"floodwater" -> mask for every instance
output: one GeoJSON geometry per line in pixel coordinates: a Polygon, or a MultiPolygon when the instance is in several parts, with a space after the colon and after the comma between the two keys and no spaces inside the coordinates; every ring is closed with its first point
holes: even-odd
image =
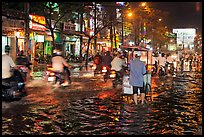
{"type": "Polygon", "coordinates": [[[2,135],[26,135],[30,134],[35,135],[110,135],[157,135],[161,134],[168,135],[197,135],[198,129],[202,127],[202,75],[194,73],[193,74],[185,73],[185,75],[178,74],[176,77],[165,77],[159,80],[158,78],[153,77],[152,81],[153,101],[143,106],[141,105],[135,106],[134,103],[119,94],[121,90],[119,89],[111,89],[103,91],[92,90],[84,91],[82,90],[67,92],[61,89],[53,92],[51,89],[45,86],[41,87],[36,87],[32,89],[33,94],[28,95],[23,101],[15,102],[17,103],[12,102],[10,107],[5,110],[2,114],[2,135]]]}

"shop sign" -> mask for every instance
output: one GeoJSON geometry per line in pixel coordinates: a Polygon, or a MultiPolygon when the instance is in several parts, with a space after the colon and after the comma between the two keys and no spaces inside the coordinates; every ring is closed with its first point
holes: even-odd
{"type": "Polygon", "coordinates": [[[36,38],[36,42],[44,42],[44,38],[45,40],[44,35],[36,35],[36,36],[35,40],[36,38]]]}
{"type": "Polygon", "coordinates": [[[23,20],[19,20],[9,19],[5,17],[2,17],[2,27],[6,27],[19,28],[24,28],[24,21],[23,20]]]}
{"type": "Polygon", "coordinates": [[[46,25],[45,17],[43,16],[33,15],[29,15],[30,20],[29,27],[30,29],[37,30],[45,31],[46,29],[45,25],[46,25]]]}
{"type": "Polygon", "coordinates": [[[69,22],[64,22],[63,25],[63,31],[73,31],[74,33],[75,29],[75,25],[69,22]]]}
{"type": "Polygon", "coordinates": [[[176,48],[176,44],[168,44],[168,50],[170,51],[174,51],[178,48],[176,48]]]}

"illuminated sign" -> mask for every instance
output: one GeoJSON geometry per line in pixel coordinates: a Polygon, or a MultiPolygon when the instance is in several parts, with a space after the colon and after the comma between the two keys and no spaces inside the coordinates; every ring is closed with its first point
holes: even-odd
{"type": "Polygon", "coordinates": [[[118,5],[124,6],[125,5],[124,2],[116,2],[117,6],[118,5]]]}
{"type": "Polygon", "coordinates": [[[196,35],[196,29],[191,28],[187,28],[185,29],[173,29],[173,33],[176,33],[177,37],[177,44],[179,44],[190,45],[194,43],[194,39],[196,35]]]}
{"type": "Polygon", "coordinates": [[[30,20],[29,27],[30,29],[37,30],[45,31],[46,29],[45,25],[46,25],[45,17],[43,16],[33,15],[29,15],[30,20]]]}

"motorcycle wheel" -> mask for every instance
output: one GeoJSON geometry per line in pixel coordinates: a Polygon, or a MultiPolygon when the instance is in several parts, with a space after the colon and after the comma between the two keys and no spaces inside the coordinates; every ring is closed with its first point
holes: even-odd
{"type": "Polygon", "coordinates": [[[113,80],[112,83],[113,88],[116,88],[117,84],[117,81],[115,80],[113,80]]]}
{"type": "Polygon", "coordinates": [[[108,79],[106,75],[104,75],[104,82],[107,82],[108,79]]]}
{"type": "Polygon", "coordinates": [[[163,70],[160,69],[159,72],[159,76],[161,76],[159,77],[164,76],[164,74],[163,70]]]}

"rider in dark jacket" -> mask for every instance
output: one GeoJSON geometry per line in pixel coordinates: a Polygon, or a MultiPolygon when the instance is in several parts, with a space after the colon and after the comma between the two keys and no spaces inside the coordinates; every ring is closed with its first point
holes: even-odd
{"type": "Polygon", "coordinates": [[[103,56],[102,61],[103,66],[109,66],[107,67],[111,68],[111,62],[113,59],[114,58],[110,55],[110,51],[107,51],[105,55],[103,56]]]}

